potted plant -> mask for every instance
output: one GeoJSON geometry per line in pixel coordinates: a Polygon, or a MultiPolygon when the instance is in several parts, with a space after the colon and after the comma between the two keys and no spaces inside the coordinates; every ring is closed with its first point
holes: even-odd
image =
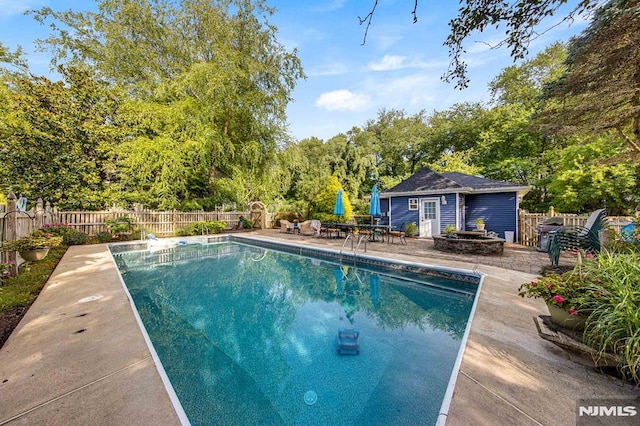
{"type": "Polygon", "coordinates": [[[541,278],[521,285],[519,289],[519,295],[523,297],[542,298],[547,305],[552,320],[557,324],[564,327],[579,330],[584,328],[586,320],[592,308],[589,302],[598,296],[595,291],[579,268],[560,274],[552,273],[541,278]]]}
{"type": "Polygon", "coordinates": [[[453,238],[456,234],[458,230],[457,230],[456,226],[452,225],[448,225],[444,228],[443,233],[444,233],[446,237],[453,238]]]}
{"type": "Polygon", "coordinates": [[[484,230],[485,228],[485,223],[483,219],[481,218],[476,218],[475,221],[476,229],[480,231],[484,230]]]}
{"type": "Polygon", "coordinates": [[[46,256],[50,248],[60,245],[62,242],[62,237],[53,235],[42,230],[36,230],[30,235],[12,241],[8,241],[3,244],[2,249],[4,251],[17,251],[24,260],[31,261],[40,260],[46,256]]]}

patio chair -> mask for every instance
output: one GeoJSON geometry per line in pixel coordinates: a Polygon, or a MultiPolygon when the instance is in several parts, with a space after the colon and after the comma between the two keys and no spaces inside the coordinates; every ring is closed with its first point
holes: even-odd
{"type": "Polygon", "coordinates": [[[310,235],[316,237],[320,236],[320,221],[316,220],[308,220],[303,222],[299,224],[300,230],[300,234],[305,235],[310,235]]]}
{"type": "Polygon", "coordinates": [[[405,232],[396,230],[390,230],[389,233],[390,242],[393,243],[395,238],[399,238],[400,242],[403,246],[407,244],[405,237],[405,232]]]}
{"type": "Polygon", "coordinates": [[[293,223],[288,221],[288,220],[281,219],[280,222],[281,233],[282,232],[291,232],[293,229],[293,223]]]}
{"type": "Polygon", "coordinates": [[[606,227],[606,209],[600,209],[593,212],[588,219],[585,226],[564,226],[556,230],[549,233],[549,240],[548,253],[552,267],[557,267],[559,263],[559,258],[562,251],[569,250],[583,250],[587,253],[597,254],[601,248],[599,237],[599,231],[606,227]]]}

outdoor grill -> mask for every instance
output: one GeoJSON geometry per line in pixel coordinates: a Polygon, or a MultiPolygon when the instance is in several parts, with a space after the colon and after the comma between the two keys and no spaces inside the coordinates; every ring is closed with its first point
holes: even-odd
{"type": "Polygon", "coordinates": [[[542,221],[537,227],[537,241],[536,250],[542,252],[547,252],[549,243],[550,236],[550,232],[556,231],[564,226],[564,219],[561,217],[551,217],[542,221]]]}

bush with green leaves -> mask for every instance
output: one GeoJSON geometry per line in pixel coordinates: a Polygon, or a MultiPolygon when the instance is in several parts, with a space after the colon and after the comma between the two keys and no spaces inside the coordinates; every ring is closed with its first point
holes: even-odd
{"type": "Polygon", "coordinates": [[[449,224],[451,225],[447,225],[444,229],[443,232],[446,236],[450,236],[455,234],[458,230],[456,226],[449,224]]]}
{"type": "Polygon", "coordinates": [[[99,232],[95,237],[97,242],[100,243],[106,243],[112,241],[112,236],[110,232],[99,232]]]}
{"type": "Polygon", "coordinates": [[[406,223],[404,227],[404,231],[406,236],[409,237],[413,237],[417,235],[418,233],[418,227],[416,223],[414,222],[410,222],[412,223],[406,223]]]}
{"type": "Polygon", "coordinates": [[[606,352],[612,352],[620,361],[620,370],[624,378],[640,383],[640,259],[636,253],[630,251],[626,253],[601,252],[593,262],[585,262],[582,268],[584,273],[591,278],[589,280],[591,293],[597,295],[588,301],[591,313],[587,321],[583,337],[586,344],[599,350],[599,357],[606,352]]]}
{"type": "Polygon", "coordinates": [[[56,224],[45,224],[42,229],[45,232],[54,235],[62,237],[62,243],[68,246],[75,245],[79,245],[86,244],[88,240],[88,235],[78,231],[74,228],[67,224],[58,223],[56,224]]]}
{"type": "Polygon", "coordinates": [[[57,223],[55,224],[45,224],[42,229],[46,232],[58,236],[62,236],[62,237],[75,235],[78,231],[74,228],[67,224],[57,223]]]}
{"type": "Polygon", "coordinates": [[[226,229],[227,226],[225,222],[215,221],[202,221],[190,224],[184,227],[180,228],[175,231],[175,236],[186,236],[197,235],[214,234],[219,233],[226,229]]]}
{"type": "Polygon", "coordinates": [[[252,229],[254,224],[253,225],[253,221],[243,216],[240,216],[239,221],[241,224],[241,228],[246,229],[252,229]]]}
{"type": "Polygon", "coordinates": [[[621,252],[603,251],[598,256],[586,255],[579,251],[575,269],[561,274],[550,274],[539,279],[519,286],[520,296],[527,297],[540,298],[547,302],[568,310],[570,314],[587,316],[585,328],[582,338],[584,343],[598,351],[594,358],[596,362],[606,354],[613,354],[619,361],[619,368],[625,380],[630,379],[640,384],[640,259],[634,251],[621,252]]]}
{"type": "Polygon", "coordinates": [[[75,245],[83,245],[87,243],[88,239],[88,235],[85,233],[80,232],[76,232],[73,234],[69,235],[65,235],[63,238],[63,243],[68,246],[75,245]]]}
{"type": "Polygon", "coordinates": [[[105,223],[106,226],[112,234],[117,234],[129,232],[133,231],[133,226],[135,222],[132,218],[125,216],[119,216],[119,217],[107,219],[105,223]]]}
{"type": "Polygon", "coordinates": [[[192,225],[190,224],[183,227],[179,228],[177,228],[173,233],[177,236],[187,236],[196,235],[192,225]]]}

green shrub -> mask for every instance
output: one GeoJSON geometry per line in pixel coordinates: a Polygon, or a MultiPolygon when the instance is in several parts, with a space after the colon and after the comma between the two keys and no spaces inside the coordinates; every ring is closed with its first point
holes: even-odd
{"type": "Polygon", "coordinates": [[[417,235],[418,233],[418,227],[416,223],[414,223],[416,222],[406,223],[404,229],[405,235],[409,237],[413,237],[417,235]]]}
{"type": "Polygon", "coordinates": [[[132,231],[135,222],[133,219],[126,216],[120,216],[114,219],[106,219],[105,224],[109,230],[113,234],[118,234],[132,231]]]}
{"type": "Polygon", "coordinates": [[[585,262],[582,268],[584,274],[589,277],[589,287],[592,293],[596,295],[589,300],[591,313],[587,321],[583,338],[586,344],[599,350],[600,356],[607,352],[612,352],[621,362],[620,369],[625,379],[631,379],[640,384],[640,258],[633,252],[621,253],[603,252],[593,261],[585,262]]]}
{"type": "Polygon", "coordinates": [[[253,221],[241,215],[239,219],[241,223],[241,227],[244,229],[252,229],[253,227],[253,221]]]}
{"type": "Polygon", "coordinates": [[[88,235],[85,233],[79,232],[75,232],[74,230],[75,233],[71,235],[65,235],[63,238],[63,243],[68,246],[75,245],[83,245],[87,243],[88,239],[88,235]]]}
{"type": "Polygon", "coordinates": [[[42,229],[46,232],[58,236],[62,236],[62,237],[75,235],[79,231],[77,231],[72,227],[68,225],[59,223],[55,224],[45,224],[42,229]]]}
{"type": "Polygon", "coordinates": [[[97,234],[96,234],[95,238],[98,243],[106,243],[112,241],[112,237],[111,233],[107,232],[101,232],[97,234]]]}
{"type": "Polygon", "coordinates": [[[458,230],[456,226],[454,225],[448,225],[444,228],[443,233],[447,236],[449,236],[455,234],[458,230]]]}
{"type": "Polygon", "coordinates": [[[186,225],[185,227],[179,228],[174,231],[175,236],[187,236],[196,235],[196,233],[195,233],[192,225],[186,225]]]}
{"type": "Polygon", "coordinates": [[[195,235],[214,234],[219,233],[226,229],[226,223],[218,221],[200,221],[187,225],[183,228],[179,228],[174,232],[176,236],[190,236],[195,235]]]}
{"type": "Polygon", "coordinates": [[[631,379],[640,384],[640,259],[635,253],[630,251],[619,253],[604,250],[596,257],[580,252],[574,269],[559,275],[551,274],[520,286],[520,295],[524,297],[542,298],[546,302],[568,309],[570,313],[587,316],[585,328],[582,338],[584,343],[598,351],[595,357],[596,361],[607,353],[615,355],[620,362],[619,368],[625,380],[631,379]]]}

